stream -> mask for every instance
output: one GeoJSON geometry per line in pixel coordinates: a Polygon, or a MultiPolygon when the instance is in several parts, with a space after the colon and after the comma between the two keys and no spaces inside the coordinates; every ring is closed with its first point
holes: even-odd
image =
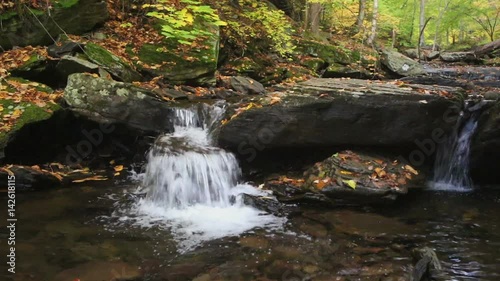
{"type": "MultiPolygon", "coordinates": [[[[419,246],[429,246],[435,249],[449,278],[443,280],[500,280],[500,217],[500,190],[493,189],[468,193],[456,193],[429,191],[410,194],[396,204],[384,207],[323,210],[303,207],[300,214],[290,217],[282,229],[271,230],[259,227],[246,231],[239,236],[230,236],[207,241],[189,251],[180,253],[175,232],[159,225],[141,227],[118,221],[112,217],[117,202],[130,200],[128,191],[136,190],[136,184],[123,183],[82,185],[71,188],[26,194],[18,201],[17,262],[16,275],[5,275],[12,280],[70,280],[93,273],[105,276],[112,271],[108,261],[119,261],[117,272],[140,266],[146,280],[205,280],[406,280],[412,264],[409,249],[419,246]],[[296,275],[303,279],[291,279],[296,275]]],[[[2,238],[8,234],[2,227],[2,238]]]]}
{"type": "MultiPolygon", "coordinates": [[[[4,275],[9,280],[82,280],[286,280],[409,280],[415,262],[411,257],[413,248],[428,246],[435,249],[444,269],[440,280],[500,280],[500,189],[493,188],[463,192],[432,190],[414,191],[397,202],[386,205],[328,209],[301,205],[288,217],[277,217],[243,204],[240,193],[271,197],[269,193],[244,182],[237,160],[232,154],[212,145],[210,138],[212,124],[219,118],[223,105],[176,110],[175,132],[158,137],[149,154],[145,172],[120,181],[76,185],[69,188],[23,194],[17,201],[16,275],[4,275]]],[[[456,146],[467,144],[475,124],[472,118],[459,135],[456,146]]],[[[447,185],[468,185],[467,179],[441,179],[447,185]]],[[[2,226],[1,239],[8,238],[6,228],[2,226]]],[[[460,159],[462,154],[448,157],[460,159]]],[[[7,221],[2,212],[1,222],[7,221]]]]}

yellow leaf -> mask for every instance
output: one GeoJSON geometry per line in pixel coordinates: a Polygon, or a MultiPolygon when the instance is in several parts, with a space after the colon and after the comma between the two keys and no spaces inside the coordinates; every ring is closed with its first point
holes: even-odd
{"type": "Polygon", "coordinates": [[[343,175],[350,175],[354,174],[351,172],[342,170],[342,171],[339,172],[343,175]]]}
{"type": "Polygon", "coordinates": [[[82,179],[74,180],[71,182],[75,183],[79,183],[89,181],[102,181],[107,180],[107,178],[99,175],[96,176],[82,179]]]}
{"type": "Polygon", "coordinates": [[[415,175],[418,175],[419,174],[418,171],[416,171],[413,167],[409,165],[405,165],[404,168],[406,170],[407,170],[415,175]]]}
{"type": "Polygon", "coordinates": [[[272,97],[270,102],[270,106],[271,105],[281,102],[281,98],[279,97],[272,97]]]}
{"type": "Polygon", "coordinates": [[[116,172],[115,174],[114,172],[114,176],[119,176],[120,174],[120,172],[116,172]]]}
{"type": "Polygon", "coordinates": [[[357,184],[356,181],[352,180],[343,180],[343,184],[344,183],[353,189],[355,189],[357,184]]]}
{"type": "Polygon", "coordinates": [[[114,170],[117,172],[119,172],[123,170],[124,168],[124,166],[122,165],[118,165],[114,167],[114,170]]]}

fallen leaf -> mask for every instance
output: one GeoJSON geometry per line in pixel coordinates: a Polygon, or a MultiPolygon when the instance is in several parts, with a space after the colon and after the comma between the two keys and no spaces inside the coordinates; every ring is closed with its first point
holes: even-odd
{"type": "Polygon", "coordinates": [[[102,181],[107,180],[109,179],[103,176],[98,175],[96,176],[95,176],[87,178],[75,180],[71,181],[74,183],[79,183],[89,181],[102,181]]]}
{"type": "Polygon", "coordinates": [[[407,170],[415,175],[418,175],[419,174],[417,170],[415,170],[412,166],[408,165],[406,165],[405,164],[404,169],[407,170]]]}
{"type": "Polygon", "coordinates": [[[344,183],[353,189],[355,189],[357,184],[356,181],[352,180],[343,180],[343,184],[344,183]]]}
{"type": "Polygon", "coordinates": [[[124,166],[122,165],[118,165],[114,167],[115,172],[119,172],[123,170],[124,168],[124,166]]]}

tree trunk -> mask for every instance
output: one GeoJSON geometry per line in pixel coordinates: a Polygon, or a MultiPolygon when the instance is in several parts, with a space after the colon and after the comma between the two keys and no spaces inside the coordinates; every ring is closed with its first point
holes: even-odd
{"type": "Polygon", "coordinates": [[[434,41],[433,45],[432,50],[435,51],[437,46],[440,44],[440,32],[439,28],[440,28],[441,21],[451,1],[449,0],[443,0],[445,1],[445,5],[443,9],[441,5],[442,3],[442,1],[440,1],[439,8],[439,13],[438,18],[436,22],[435,30],[434,41]]]}
{"type": "Polygon", "coordinates": [[[424,46],[425,44],[425,35],[422,33],[424,33],[425,23],[425,0],[420,0],[420,8],[419,27],[420,32],[419,36],[419,40],[418,45],[420,46],[424,46]]]}
{"type": "Polygon", "coordinates": [[[366,44],[373,45],[376,35],[377,30],[377,26],[378,8],[378,0],[374,0],[373,3],[373,8],[372,23],[371,32],[369,37],[366,44]]]}
{"type": "Polygon", "coordinates": [[[363,28],[363,24],[365,16],[366,6],[366,0],[359,0],[359,7],[357,20],[356,22],[357,32],[361,31],[363,28]]]}
{"type": "Polygon", "coordinates": [[[310,5],[309,10],[309,27],[312,33],[317,35],[319,32],[320,21],[322,9],[323,8],[321,4],[322,3],[313,3],[315,2],[308,4],[310,5]]]}
{"type": "Polygon", "coordinates": [[[413,11],[411,21],[411,25],[409,38],[409,42],[413,42],[414,25],[416,12],[417,0],[414,0],[413,7],[413,11]]]}

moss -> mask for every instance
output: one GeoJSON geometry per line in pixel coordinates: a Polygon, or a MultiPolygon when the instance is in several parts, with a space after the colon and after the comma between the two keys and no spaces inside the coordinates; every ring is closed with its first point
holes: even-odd
{"type": "Polygon", "coordinates": [[[301,40],[296,43],[298,45],[297,49],[300,53],[313,55],[318,57],[330,64],[332,63],[349,64],[355,62],[360,57],[358,52],[356,60],[354,53],[348,49],[342,47],[329,44],[326,44],[310,40],[301,40]]]}
{"type": "Polygon", "coordinates": [[[1,114],[3,119],[3,115],[10,113],[9,107],[12,107],[12,111],[17,108],[22,108],[23,111],[19,118],[15,120],[13,125],[8,132],[0,131],[0,149],[3,149],[6,145],[9,139],[10,135],[24,126],[24,125],[39,121],[45,120],[51,117],[55,111],[60,109],[60,106],[56,104],[48,103],[45,107],[41,108],[34,104],[26,102],[15,103],[11,100],[0,100],[0,105],[2,105],[4,109],[1,114]]]}
{"type": "Polygon", "coordinates": [[[211,73],[215,72],[217,65],[217,57],[214,55],[213,50],[207,49],[192,49],[185,53],[179,54],[176,49],[167,48],[162,46],[149,44],[144,44],[141,48],[138,53],[139,60],[149,65],[162,64],[161,68],[155,69],[142,65],[137,65],[137,67],[147,70],[156,74],[157,75],[161,75],[173,83],[183,83],[195,80],[202,81],[205,74],[211,73]],[[190,60],[185,60],[186,56],[192,59],[190,60]]]}
{"type": "Polygon", "coordinates": [[[78,0],[56,0],[52,2],[54,2],[54,6],[64,8],[69,8],[75,5],[80,1],[78,0]]]}
{"type": "Polygon", "coordinates": [[[104,48],[94,43],[87,43],[85,47],[86,54],[90,60],[99,65],[103,67],[107,70],[112,74],[120,78],[125,82],[140,81],[142,77],[132,67],[120,58],[104,48]]]}
{"type": "Polygon", "coordinates": [[[0,14],[0,20],[7,20],[16,16],[17,16],[17,12],[15,11],[7,11],[0,14]]]}
{"type": "Polygon", "coordinates": [[[324,60],[320,58],[305,58],[301,60],[301,65],[302,65],[315,72],[316,72],[322,69],[325,65],[326,64],[324,60]]]}

